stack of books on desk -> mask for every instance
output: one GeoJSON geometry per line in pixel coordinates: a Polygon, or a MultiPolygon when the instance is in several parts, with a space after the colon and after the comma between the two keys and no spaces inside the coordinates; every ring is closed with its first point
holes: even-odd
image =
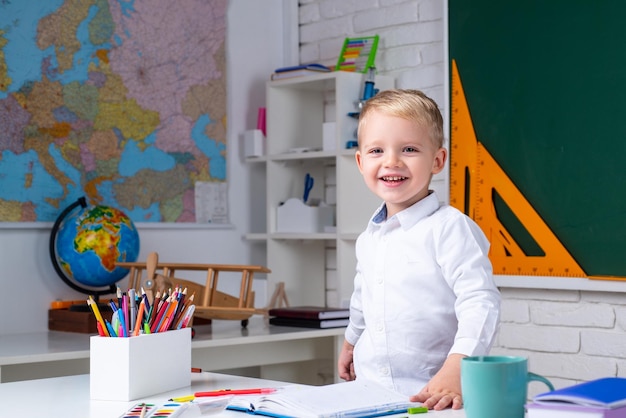
{"type": "Polygon", "coordinates": [[[312,306],[298,306],[296,307],[271,308],[268,313],[270,317],[270,324],[275,325],[290,326],[312,328],[325,328],[344,327],[348,325],[349,321],[349,308],[335,308],[312,306]]]}

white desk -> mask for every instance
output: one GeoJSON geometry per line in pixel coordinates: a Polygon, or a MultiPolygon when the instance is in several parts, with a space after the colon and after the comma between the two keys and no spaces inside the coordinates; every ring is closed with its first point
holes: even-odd
{"type": "MultiPolygon", "coordinates": [[[[2,416],[13,417],[23,416],[31,418],[46,417],[81,418],[117,418],[138,402],[163,403],[172,397],[188,395],[196,391],[230,388],[261,387],[283,386],[288,383],[266,380],[241,377],[206,372],[198,374],[192,374],[192,383],[191,387],[184,388],[140,400],[128,402],[100,401],[90,401],[89,396],[89,375],[80,375],[0,384],[0,399],[2,399],[2,416]]],[[[438,418],[465,418],[464,410],[445,410],[443,411],[429,411],[427,417],[438,418]]],[[[225,411],[218,415],[211,415],[211,417],[236,417],[243,418],[251,416],[244,413],[231,411],[225,411]]],[[[400,414],[396,416],[406,416],[406,414],[400,414]]]]}
{"type": "MultiPolygon", "coordinates": [[[[247,328],[242,328],[239,321],[214,320],[212,325],[195,326],[196,334],[192,342],[192,366],[201,368],[206,371],[224,370],[256,366],[261,366],[261,376],[279,380],[306,383],[293,374],[298,370],[288,363],[312,361],[322,359],[330,359],[333,364],[332,370],[336,369],[336,357],[343,341],[344,328],[322,329],[314,329],[270,326],[263,317],[252,317],[247,328]]],[[[0,336],[0,383],[23,380],[89,373],[89,335],[84,334],[50,331],[46,332],[19,334],[0,336]]]]}

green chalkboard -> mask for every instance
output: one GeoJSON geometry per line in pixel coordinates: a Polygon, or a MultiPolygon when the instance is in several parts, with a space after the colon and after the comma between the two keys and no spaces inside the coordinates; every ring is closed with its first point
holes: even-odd
{"type": "Polygon", "coordinates": [[[539,214],[588,275],[626,276],[626,1],[552,0],[449,0],[449,37],[450,59],[456,61],[477,137],[485,146],[539,214]]]}

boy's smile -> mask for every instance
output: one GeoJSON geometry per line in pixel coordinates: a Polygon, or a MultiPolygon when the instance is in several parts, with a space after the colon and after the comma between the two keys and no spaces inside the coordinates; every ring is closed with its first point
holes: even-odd
{"type": "Polygon", "coordinates": [[[387,204],[388,218],[407,208],[428,195],[428,189],[432,175],[443,170],[447,154],[445,149],[436,147],[430,137],[428,130],[412,121],[377,111],[368,114],[359,132],[359,148],[356,153],[357,164],[367,186],[387,204]]]}

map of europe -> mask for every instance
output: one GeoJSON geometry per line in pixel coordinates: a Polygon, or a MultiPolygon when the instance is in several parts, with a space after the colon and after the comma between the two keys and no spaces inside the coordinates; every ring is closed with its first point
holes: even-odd
{"type": "Polygon", "coordinates": [[[62,210],[84,195],[92,205],[107,205],[123,211],[135,222],[196,222],[197,184],[226,184],[226,77],[225,48],[227,0],[0,0],[0,222],[52,222],[62,210]]]}

